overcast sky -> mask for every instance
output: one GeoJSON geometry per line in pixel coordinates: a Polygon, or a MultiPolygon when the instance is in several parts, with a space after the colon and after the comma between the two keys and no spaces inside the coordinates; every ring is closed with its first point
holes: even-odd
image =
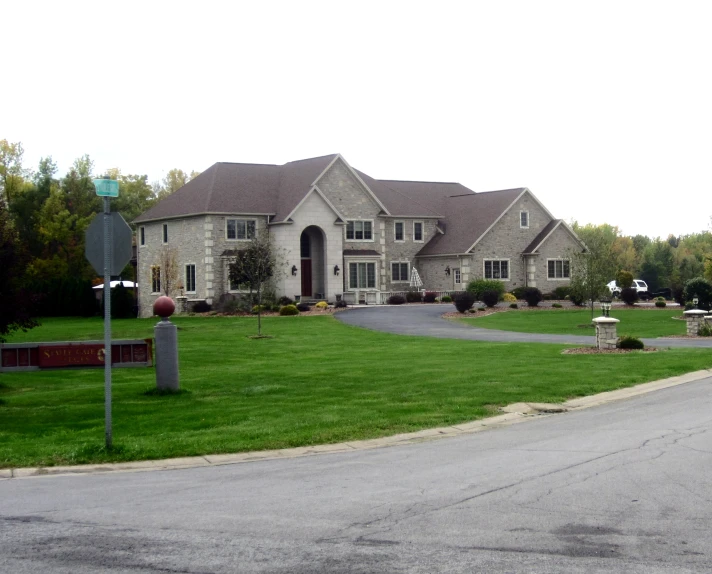
{"type": "Polygon", "coordinates": [[[160,180],[171,167],[201,171],[218,161],[274,164],[338,152],[354,167],[376,178],[459,182],[476,191],[528,186],[557,218],[616,225],[626,234],[673,235],[709,230],[712,202],[710,169],[712,154],[712,2],[595,1],[350,2],[223,2],[39,1],[5,2],[2,9],[4,60],[0,138],[24,143],[26,166],[35,168],[41,156],[53,155],[63,174],[76,157],[89,153],[98,173],[110,167],[160,180]]]}

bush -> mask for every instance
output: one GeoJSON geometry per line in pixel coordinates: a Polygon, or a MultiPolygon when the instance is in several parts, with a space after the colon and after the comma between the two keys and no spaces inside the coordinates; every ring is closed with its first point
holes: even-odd
{"type": "Polygon", "coordinates": [[[472,308],[468,310],[468,313],[474,314],[478,311],[477,310],[472,308]]]}
{"type": "Polygon", "coordinates": [[[285,306],[294,304],[294,301],[290,298],[286,296],[282,296],[278,299],[277,303],[281,306],[285,306]]]}
{"type": "Polygon", "coordinates": [[[512,303],[508,306],[512,309],[518,309],[518,304],[516,303],[512,303]]]}
{"type": "Polygon", "coordinates": [[[582,306],[586,303],[586,299],[580,294],[576,293],[572,291],[569,296],[570,301],[576,306],[582,306]]]}
{"type": "Polygon", "coordinates": [[[270,306],[270,311],[278,313],[280,310],[281,306],[279,304],[275,304],[270,306]]]}
{"type": "Polygon", "coordinates": [[[133,293],[125,288],[120,281],[111,291],[111,314],[112,318],[120,319],[129,318],[136,318],[136,313],[134,309],[134,298],[133,293]]]}
{"type": "Polygon", "coordinates": [[[712,336],[712,326],[711,326],[707,324],[703,324],[698,330],[698,336],[707,337],[708,337],[712,336]]]}
{"type": "Polygon", "coordinates": [[[698,297],[698,308],[701,309],[708,310],[712,309],[712,284],[701,276],[690,280],[686,283],[683,296],[686,302],[691,302],[693,298],[698,297]]]}
{"type": "Polygon", "coordinates": [[[620,296],[623,301],[628,305],[634,305],[638,300],[638,294],[636,289],[631,287],[627,287],[629,288],[622,289],[620,296]]]}
{"type": "Polygon", "coordinates": [[[624,270],[619,270],[616,274],[615,278],[617,286],[622,289],[628,288],[633,286],[634,277],[632,273],[624,270]]]}
{"type": "Polygon", "coordinates": [[[644,349],[644,343],[639,339],[635,337],[629,336],[621,336],[617,342],[616,347],[620,349],[644,349]]]}
{"type": "Polygon", "coordinates": [[[347,305],[346,301],[342,300],[340,300],[336,302],[334,306],[336,308],[347,308],[348,305],[347,305]]]}
{"type": "Polygon", "coordinates": [[[328,308],[328,303],[325,301],[320,301],[315,304],[315,308],[322,310],[328,308]]]}
{"type": "Polygon", "coordinates": [[[477,311],[484,311],[487,309],[484,307],[479,307],[478,306],[477,311]]]}
{"type": "Polygon", "coordinates": [[[292,305],[286,305],[281,307],[279,311],[279,315],[282,316],[291,316],[298,315],[299,311],[296,305],[290,304],[292,305]]]}
{"type": "Polygon", "coordinates": [[[533,307],[537,306],[542,299],[542,293],[538,288],[534,287],[526,287],[523,291],[522,298],[527,302],[528,306],[533,307]]]}
{"type": "Polygon", "coordinates": [[[655,302],[655,306],[661,308],[667,307],[666,306],[666,301],[662,298],[657,298],[655,302]]]}
{"type": "Polygon", "coordinates": [[[480,301],[485,290],[495,290],[498,294],[498,298],[500,298],[504,295],[505,287],[501,281],[497,280],[480,279],[478,280],[474,280],[469,283],[466,288],[467,292],[473,293],[476,299],[480,301]]]}
{"type": "Polygon", "coordinates": [[[406,299],[403,295],[395,294],[389,297],[387,301],[389,305],[400,305],[406,303],[406,299]]]}
{"type": "Polygon", "coordinates": [[[552,306],[554,308],[562,308],[562,305],[558,303],[553,303],[552,306]]]}
{"type": "Polygon", "coordinates": [[[486,306],[491,308],[495,306],[499,300],[500,294],[497,290],[488,290],[483,291],[481,298],[482,302],[484,302],[486,306]]]}
{"type": "MultiPolygon", "coordinates": [[[[309,304],[302,302],[301,302],[296,305],[296,309],[300,312],[306,312],[310,310],[310,308],[309,304]]],[[[288,304],[287,307],[289,306],[288,304]]]]}
{"type": "Polygon", "coordinates": [[[678,287],[673,289],[672,293],[674,301],[678,303],[681,307],[685,305],[684,292],[684,287],[678,287]]]}
{"type": "Polygon", "coordinates": [[[271,310],[271,306],[263,304],[264,305],[254,305],[252,308],[251,312],[254,314],[260,313],[271,310]]]}
{"type": "Polygon", "coordinates": [[[472,308],[473,305],[476,299],[474,293],[468,291],[461,293],[457,294],[454,301],[456,308],[461,314],[472,308]]]}
{"type": "Polygon", "coordinates": [[[553,294],[554,292],[554,297],[558,300],[566,300],[570,295],[572,289],[568,286],[560,286],[555,288],[553,294]]]}
{"type": "Polygon", "coordinates": [[[199,301],[194,304],[192,308],[192,312],[199,313],[204,313],[209,312],[212,310],[212,306],[205,301],[199,301]]]}
{"type": "Polygon", "coordinates": [[[425,303],[433,303],[436,301],[437,295],[436,293],[432,292],[427,292],[424,294],[423,301],[425,303]]]}
{"type": "Polygon", "coordinates": [[[556,298],[553,292],[542,293],[542,299],[546,301],[554,300],[556,298]]]}
{"type": "Polygon", "coordinates": [[[517,301],[517,298],[511,293],[505,293],[502,298],[503,301],[507,303],[513,303],[517,301]]]}
{"type": "Polygon", "coordinates": [[[418,302],[418,303],[422,302],[422,293],[417,291],[408,291],[406,294],[406,301],[410,303],[418,302]]]}
{"type": "Polygon", "coordinates": [[[446,303],[450,303],[454,300],[449,295],[445,295],[441,298],[441,302],[446,303]]]}

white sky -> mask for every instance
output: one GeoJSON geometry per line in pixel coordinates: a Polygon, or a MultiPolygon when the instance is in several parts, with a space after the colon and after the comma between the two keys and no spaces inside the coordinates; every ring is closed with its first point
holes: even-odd
{"type": "Polygon", "coordinates": [[[2,8],[4,56],[0,138],[24,142],[26,167],[35,168],[40,156],[53,155],[63,175],[76,156],[90,154],[99,173],[110,166],[158,180],[171,168],[203,170],[218,161],[277,163],[340,152],[351,165],[376,178],[457,181],[476,191],[528,186],[557,218],[617,225],[624,233],[663,236],[708,230],[712,211],[710,176],[712,149],[712,3],[707,1],[575,1],[367,2],[285,2],[31,1],[6,1],[2,8]]]}

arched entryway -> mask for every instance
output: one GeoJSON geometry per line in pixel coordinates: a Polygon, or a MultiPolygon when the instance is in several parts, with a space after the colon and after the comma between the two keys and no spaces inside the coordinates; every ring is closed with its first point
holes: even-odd
{"type": "Polygon", "coordinates": [[[317,226],[308,226],[302,233],[300,239],[301,273],[301,296],[304,298],[326,298],[325,244],[326,240],[323,230],[317,226]]]}

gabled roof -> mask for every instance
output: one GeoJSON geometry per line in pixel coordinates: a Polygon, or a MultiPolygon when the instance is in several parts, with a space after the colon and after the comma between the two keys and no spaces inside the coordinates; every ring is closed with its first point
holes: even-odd
{"type": "Polygon", "coordinates": [[[535,254],[545,241],[547,241],[556,230],[561,227],[567,230],[578,243],[585,249],[585,245],[570,227],[561,219],[556,219],[549,222],[526,248],[522,253],[528,255],[535,254]]]}

